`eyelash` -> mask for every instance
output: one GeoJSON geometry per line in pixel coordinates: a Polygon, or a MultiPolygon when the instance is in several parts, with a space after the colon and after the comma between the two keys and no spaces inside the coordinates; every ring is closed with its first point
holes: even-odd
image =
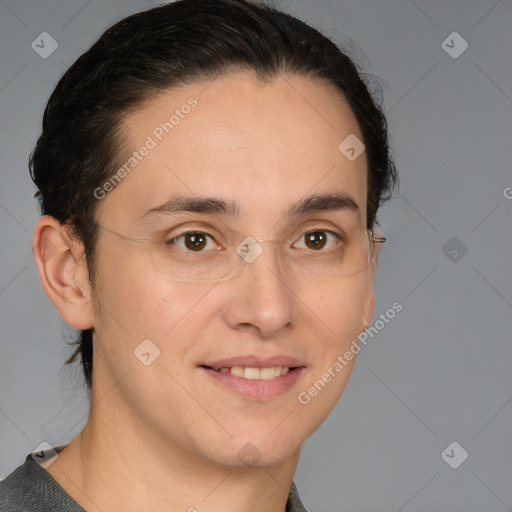
{"type": "MultiPolygon", "coordinates": [[[[213,241],[215,240],[213,236],[207,232],[192,230],[194,231],[186,231],[182,233],[175,237],[173,237],[165,242],[166,245],[176,245],[174,242],[190,234],[204,235],[213,241]]],[[[299,240],[303,238],[307,234],[318,232],[322,232],[326,233],[333,238],[339,242],[343,242],[344,239],[342,235],[331,230],[322,228],[318,228],[314,229],[310,229],[302,234],[299,240]]],[[[190,250],[185,247],[179,247],[179,249],[192,253],[203,253],[207,250],[193,251],[190,250]]],[[[323,248],[318,251],[311,250],[311,252],[331,252],[328,250],[323,250],[323,248]]],[[[339,249],[339,245],[331,250],[339,249]]],[[[295,241],[294,245],[298,243],[295,241]]]]}

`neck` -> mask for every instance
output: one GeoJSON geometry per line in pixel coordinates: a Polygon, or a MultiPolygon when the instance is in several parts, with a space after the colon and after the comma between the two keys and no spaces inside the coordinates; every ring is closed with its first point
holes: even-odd
{"type": "Polygon", "coordinates": [[[158,432],[151,432],[141,424],[139,418],[121,413],[119,408],[114,407],[111,399],[100,401],[91,409],[88,422],[82,431],[59,455],[55,461],[47,470],[76,502],[86,510],[108,510],[113,512],[131,510],[155,511],[164,509],[170,512],[191,512],[236,510],[240,512],[252,512],[255,508],[271,512],[284,512],[289,491],[298,461],[300,449],[282,463],[265,466],[228,465],[219,463],[194,450],[194,446],[184,446],[158,432]]]}

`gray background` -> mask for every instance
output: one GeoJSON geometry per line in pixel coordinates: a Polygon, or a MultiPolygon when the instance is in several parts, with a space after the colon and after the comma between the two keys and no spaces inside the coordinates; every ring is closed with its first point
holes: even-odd
{"type": "MultiPolygon", "coordinates": [[[[512,99],[512,3],[508,0],[337,0],[286,0],[277,5],[305,20],[339,42],[356,41],[351,54],[364,66],[364,70],[381,78],[396,161],[401,175],[401,189],[378,215],[389,242],[382,252],[375,287],[377,302],[373,323],[397,300],[404,307],[361,351],[352,378],[341,400],[324,425],[305,443],[295,481],[309,511],[512,511],[512,342],[512,269],[510,225],[512,213],[512,99]],[[470,454],[461,466],[453,470],[440,455],[455,440],[470,454]],[[444,50],[441,43],[455,30],[468,42],[468,49],[455,59],[444,50]]],[[[2,0],[0,4],[0,111],[1,119],[0,226],[1,230],[0,307],[1,345],[0,368],[0,477],[4,477],[43,441],[56,445],[67,443],[83,428],[88,408],[79,368],[61,368],[71,349],[64,342],[71,334],[42,290],[31,254],[31,235],[38,213],[26,161],[39,133],[43,109],[53,88],[65,69],[115,21],[136,11],[158,5],[155,1],[2,0]],[[43,60],[30,45],[45,30],[59,43],[55,53],[43,60]]],[[[461,51],[461,41],[449,37],[445,44],[452,53],[461,51]]],[[[458,461],[461,451],[456,447],[449,460],[458,461]]]]}

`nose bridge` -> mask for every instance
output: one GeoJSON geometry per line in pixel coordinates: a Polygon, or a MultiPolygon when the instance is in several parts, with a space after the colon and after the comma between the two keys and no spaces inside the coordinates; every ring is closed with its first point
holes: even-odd
{"type": "Polygon", "coordinates": [[[236,248],[236,252],[239,258],[237,260],[238,264],[243,268],[247,264],[251,264],[263,253],[264,249],[263,244],[265,243],[264,240],[258,240],[251,236],[247,236],[240,242],[236,248]]]}
{"type": "Polygon", "coordinates": [[[237,290],[234,294],[236,298],[232,305],[236,313],[236,324],[251,324],[259,328],[261,332],[267,335],[278,330],[291,321],[295,298],[292,290],[291,275],[282,264],[283,260],[284,243],[271,240],[257,240],[252,237],[248,237],[237,248],[240,270],[236,283],[237,290]]]}
{"type": "Polygon", "coordinates": [[[287,273],[287,269],[285,264],[286,258],[284,254],[286,242],[268,239],[264,240],[248,236],[237,246],[236,253],[238,254],[237,261],[241,273],[258,274],[262,273],[277,276],[283,275],[287,273]]]}

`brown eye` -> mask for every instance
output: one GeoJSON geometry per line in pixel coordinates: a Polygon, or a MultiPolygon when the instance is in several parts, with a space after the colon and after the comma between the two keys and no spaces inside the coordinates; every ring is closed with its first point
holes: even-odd
{"type": "Polygon", "coordinates": [[[321,249],[325,246],[327,239],[326,234],[322,231],[313,231],[305,234],[306,245],[310,248],[313,249],[321,249]]]}
{"type": "Polygon", "coordinates": [[[334,232],[322,229],[323,230],[314,230],[303,234],[301,238],[300,242],[296,242],[293,246],[301,249],[310,249],[314,252],[328,252],[322,250],[325,248],[334,248],[338,242],[342,240],[341,236],[334,232]]]}
{"type": "Polygon", "coordinates": [[[187,233],[185,236],[185,245],[188,249],[193,250],[202,250],[206,244],[206,236],[201,233],[187,233]]]}
{"type": "Polygon", "coordinates": [[[207,233],[199,232],[185,232],[179,236],[170,240],[169,245],[175,245],[178,247],[194,252],[201,252],[206,246],[210,240],[213,241],[213,237],[207,233]]]}

